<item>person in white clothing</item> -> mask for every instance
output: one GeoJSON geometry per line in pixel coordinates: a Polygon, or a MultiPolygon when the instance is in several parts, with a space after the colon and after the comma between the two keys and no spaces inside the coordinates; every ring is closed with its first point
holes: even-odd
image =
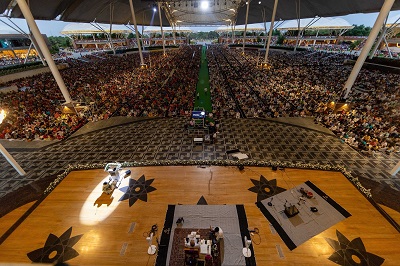
{"type": "Polygon", "coordinates": [[[218,240],[223,239],[223,230],[219,227],[215,227],[214,229],[214,233],[217,241],[220,241],[218,240]]]}

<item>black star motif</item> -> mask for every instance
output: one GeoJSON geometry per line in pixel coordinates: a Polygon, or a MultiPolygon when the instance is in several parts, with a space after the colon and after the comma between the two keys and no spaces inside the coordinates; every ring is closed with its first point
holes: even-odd
{"type": "Polygon", "coordinates": [[[197,203],[197,205],[208,205],[208,204],[205,198],[203,197],[205,196],[201,196],[201,197],[197,203]]]}
{"type": "Polygon", "coordinates": [[[384,261],[384,259],[374,254],[367,252],[361,238],[356,238],[350,241],[342,234],[337,230],[336,231],[338,241],[329,238],[325,238],[329,244],[335,251],[328,259],[339,265],[346,266],[360,265],[365,266],[377,266],[381,265],[384,261]],[[358,261],[354,261],[354,257],[358,257],[358,261]]]}
{"type": "Polygon", "coordinates": [[[156,190],[157,189],[149,185],[154,181],[154,179],[146,180],[144,175],[142,175],[138,180],[130,179],[129,182],[129,186],[121,189],[122,190],[127,189],[125,193],[120,199],[119,201],[121,201],[129,199],[129,205],[130,207],[139,199],[143,201],[147,202],[147,193],[149,193],[156,190]]]}
{"type": "Polygon", "coordinates": [[[28,258],[33,262],[38,263],[61,263],[69,260],[78,256],[80,254],[72,248],[80,239],[84,235],[78,235],[71,238],[72,228],[71,227],[66,231],[59,237],[53,234],[49,235],[43,248],[38,249],[31,252],[27,254],[28,258]],[[53,253],[56,252],[56,254],[53,253]]]}
{"type": "Polygon", "coordinates": [[[273,196],[282,192],[286,190],[286,189],[277,186],[277,180],[275,179],[268,181],[262,174],[260,177],[260,181],[254,179],[250,179],[254,185],[255,186],[250,188],[247,190],[257,193],[257,201],[259,202],[269,197],[273,196]]]}

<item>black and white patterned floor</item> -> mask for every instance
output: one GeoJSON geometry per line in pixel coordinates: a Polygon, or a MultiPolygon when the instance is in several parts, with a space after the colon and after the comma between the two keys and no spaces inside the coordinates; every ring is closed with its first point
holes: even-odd
{"type": "Polygon", "coordinates": [[[135,122],[130,124],[118,126],[86,134],[36,150],[24,150],[10,152],[16,160],[27,173],[26,177],[21,177],[1,155],[0,158],[0,198],[8,193],[43,177],[60,173],[70,164],[87,163],[100,163],[148,160],[183,159],[227,159],[226,151],[237,148],[254,160],[274,160],[310,163],[325,163],[345,165],[354,175],[368,178],[389,186],[400,191],[400,174],[394,177],[388,174],[389,170],[393,168],[400,159],[398,154],[387,155],[381,154],[366,158],[333,136],[300,127],[259,119],[222,119],[220,125],[218,135],[215,144],[205,144],[201,147],[193,145],[193,138],[197,136],[201,137],[202,133],[194,131],[189,132],[184,129],[185,118],[166,118],[135,122]]]}

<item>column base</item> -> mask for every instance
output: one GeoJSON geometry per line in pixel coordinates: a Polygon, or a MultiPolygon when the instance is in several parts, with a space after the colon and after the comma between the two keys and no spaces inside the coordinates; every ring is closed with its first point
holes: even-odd
{"type": "Polygon", "coordinates": [[[268,63],[262,62],[264,63],[262,63],[259,65],[261,69],[270,70],[272,67],[273,66],[268,63]]]}

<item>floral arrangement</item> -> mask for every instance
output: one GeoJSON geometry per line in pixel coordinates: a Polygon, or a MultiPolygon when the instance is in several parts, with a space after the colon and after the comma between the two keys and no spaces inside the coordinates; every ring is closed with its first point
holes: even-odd
{"type": "MultiPolygon", "coordinates": [[[[339,171],[356,186],[356,188],[364,194],[367,198],[372,198],[371,189],[367,189],[359,182],[358,178],[353,176],[350,171],[346,169],[344,165],[336,165],[316,163],[308,163],[285,161],[275,160],[277,161],[269,160],[251,160],[240,161],[234,160],[151,160],[127,162],[120,163],[123,168],[130,167],[157,166],[186,166],[195,165],[230,166],[244,166],[267,167],[292,168],[307,169],[333,171],[339,171]]],[[[50,183],[44,192],[44,194],[50,193],[71,171],[78,170],[100,169],[104,169],[107,163],[91,163],[89,164],[83,164],[69,165],[62,174],[58,175],[54,181],[50,183]]]]}

